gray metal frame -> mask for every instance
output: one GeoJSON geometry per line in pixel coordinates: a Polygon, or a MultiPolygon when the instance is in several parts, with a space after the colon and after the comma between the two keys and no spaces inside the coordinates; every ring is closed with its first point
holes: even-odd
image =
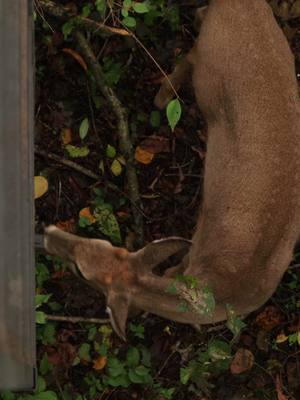
{"type": "Polygon", "coordinates": [[[33,71],[31,1],[23,0],[0,0],[0,157],[0,389],[23,390],[32,389],[34,385],[35,357],[35,324],[34,301],[34,268],[33,235],[34,231],[33,202],[33,115],[32,77],[33,71]]]}

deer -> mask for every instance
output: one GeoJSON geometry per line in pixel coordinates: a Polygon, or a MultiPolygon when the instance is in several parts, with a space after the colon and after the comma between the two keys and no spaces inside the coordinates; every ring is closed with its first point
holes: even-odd
{"type": "Polygon", "coordinates": [[[197,103],[206,121],[208,138],[204,174],[202,203],[199,207],[199,216],[192,240],[174,236],[151,242],[139,250],[131,252],[124,248],[115,247],[107,240],[85,238],[63,231],[51,224],[44,231],[43,244],[47,252],[65,260],[73,272],[105,295],[111,323],[117,334],[125,340],[127,317],[137,310],[149,312],[170,320],[193,325],[202,325],[225,321],[228,316],[228,304],[239,316],[245,316],[261,307],[274,293],[290,263],[300,230],[300,114],[297,83],[293,57],[287,41],[276,21],[266,0],[210,0],[193,51],[192,62],[192,81],[197,103]],[[161,275],[155,273],[155,267],[181,250],[185,255],[161,275]],[[214,306],[211,310],[207,308],[208,290],[213,294],[214,306]],[[184,312],[180,306],[183,301],[187,306],[184,312]],[[191,276],[193,285],[186,283],[191,276]]]}

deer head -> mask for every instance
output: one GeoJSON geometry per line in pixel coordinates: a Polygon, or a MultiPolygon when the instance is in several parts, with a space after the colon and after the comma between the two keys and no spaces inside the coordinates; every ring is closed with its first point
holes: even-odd
{"type": "Polygon", "coordinates": [[[274,292],[292,257],[292,252],[300,230],[300,114],[297,83],[295,75],[293,58],[287,42],[265,0],[211,0],[193,51],[193,82],[196,98],[208,125],[208,138],[203,193],[203,202],[197,228],[191,242],[180,238],[169,238],[149,244],[139,251],[131,253],[124,249],[116,248],[106,241],[82,238],[63,232],[52,226],[46,229],[44,242],[47,251],[68,261],[72,270],[106,295],[113,327],[120,336],[124,338],[127,315],[130,308],[148,311],[173,320],[192,324],[216,322],[226,319],[226,308],[228,304],[239,314],[247,314],[261,306],[274,292]],[[152,268],[181,249],[189,251],[180,263],[162,276],[155,275],[152,268]],[[207,310],[207,303],[210,299],[208,289],[213,292],[215,303],[215,310],[207,310]],[[178,309],[183,300],[189,306],[183,311],[178,309]],[[174,278],[179,270],[184,276],[179,281],[174,278]]]}

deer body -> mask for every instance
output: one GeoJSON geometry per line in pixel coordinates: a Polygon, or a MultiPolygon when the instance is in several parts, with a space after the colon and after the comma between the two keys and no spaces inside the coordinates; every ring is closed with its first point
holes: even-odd
{"type": "Polygon", "coordinates": [[[120,336],[124,336],[127,315],[130,308],[145,310],[177,321],[191,323],[208,323],[226,320],[226,304],[230,305],[238,314],[246,314],[258,308],[273,294],[292,257],[292,252],[300,231],[300,113],[293,58],[287,42],[265,0],[211,0],[194,51],[194,68],[193,83],[198,104],[204,115],[208,128],[208,138],[201,214],[191,245],[185,240],[178,238],[169,238],[149,244],[144,248],[134,253],[114,248],[105,241],[79,238],[51,227],[46,230],[45,248],[51,253],[61,256],[70,262],[74,271],[76,263],[84,278],[106,294],[113,326],[120,336]],[[215,310],[211,315],[199,313],[192,307],[186,312],[179,312],[178,307],[182,299],[187,299],[185,286],[181,283],[176,284],[177,293],[169,293],[168,288],[174,281],[174,274],[178,269],[198,279],[200,291],[207,286],[212,289],[216,302],[215,310]],[[152,273],[153,267],[181,248],[190,249],[181,264],[161,277],[152,273]]]}

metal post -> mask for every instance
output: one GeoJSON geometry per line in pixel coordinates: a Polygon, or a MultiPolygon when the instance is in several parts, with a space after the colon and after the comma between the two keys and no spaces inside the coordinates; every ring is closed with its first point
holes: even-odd
{"type": "Polygon", "coordinates": [[[0,157],[0,389],[23,390],[32,389],[34,385],[35,355],[34,292],[33,215],[33,111],[32,80],[33,68],[32,45],[32,28],[31,1],[23,0],[0,0],[0,157]]]}

